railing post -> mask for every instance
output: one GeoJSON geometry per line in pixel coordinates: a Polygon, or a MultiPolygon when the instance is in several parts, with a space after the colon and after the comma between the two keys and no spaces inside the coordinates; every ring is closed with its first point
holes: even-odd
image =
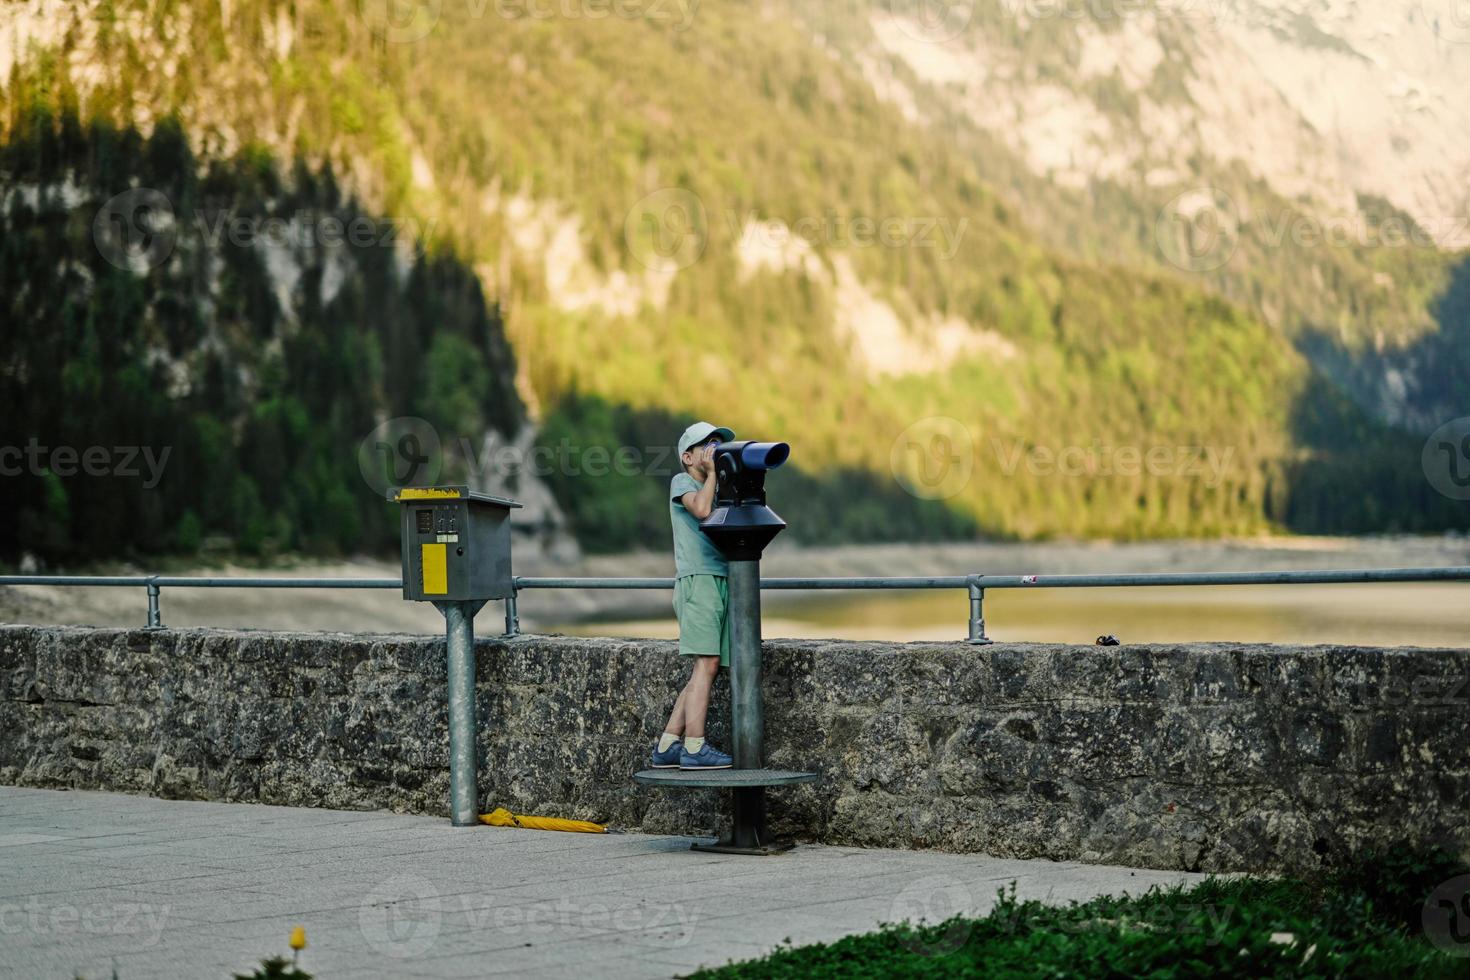
{"type": "Polygon", "coordinates": [[[519,634],[519,627],[517,601],[517,590],[513,588],[510,594],[503,599],[505,623],[503,637],[512,637],[519,634]]]}
{"type": "Polygon", "coordinates": [[[164,628],[161,622],[160,597],[161,588],[155,582],[150,580],[147,585],[148,607],[146,630],[160,630],[164,628]]]}
{"type": "Polygon", "coordinates": [[[970,607],[968,629],[968,642],[977,645],[984,645],[992,643],[991,639],[986,635],[983,611],[984,590],[980,584],[983,576],[977,575],[970,576],[968,587],[970,607]]]}

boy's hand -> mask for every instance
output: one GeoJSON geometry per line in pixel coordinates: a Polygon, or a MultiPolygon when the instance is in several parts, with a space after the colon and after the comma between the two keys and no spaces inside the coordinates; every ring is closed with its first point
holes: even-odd
{"type": "Polygon", "coordinates": [[[700,455],[700,464],[706,476],[715,474],[715,465],[714,458],[716,446],[715,444],[706,445],[700,455]]]}

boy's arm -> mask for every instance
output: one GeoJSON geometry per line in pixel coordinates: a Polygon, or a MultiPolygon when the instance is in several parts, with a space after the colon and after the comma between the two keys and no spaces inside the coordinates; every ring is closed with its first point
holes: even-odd
{"type": "Polygon", "coordinates": [[[705,482],[698,491],[689,491],[681,496],[680,501],[687,511],[697,520],[703,520],[709,516],[713,509],[717,485],[716,469],[713,462],[713,453],[711,449],[705,468],[705,482]]]}

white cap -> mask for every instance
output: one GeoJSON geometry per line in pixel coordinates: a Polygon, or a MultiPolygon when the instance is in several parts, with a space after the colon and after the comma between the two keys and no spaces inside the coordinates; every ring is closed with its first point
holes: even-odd
{"type": "Polygon", "coordinates": [[[678,443],[678,451],[680,456],[691,447],[703,442],[712,435],[718,435],[722,442],[734,441],[734,432],[727,428],[715,426],[707,422],[699,421],[689,426],[680,437],[678,443]]]}

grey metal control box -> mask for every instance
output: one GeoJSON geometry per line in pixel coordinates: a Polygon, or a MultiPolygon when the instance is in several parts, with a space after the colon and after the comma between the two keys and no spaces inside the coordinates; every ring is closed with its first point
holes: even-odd
{"type": "Polygon", "coordinates": [[[401,507],[402,579],[405,600],[444,601],[502,599],[513,595],[510,511],[522,506],[519,502],[470,490],[465,486],[407,487],[393,490],[389,498],[401,507]]]}

